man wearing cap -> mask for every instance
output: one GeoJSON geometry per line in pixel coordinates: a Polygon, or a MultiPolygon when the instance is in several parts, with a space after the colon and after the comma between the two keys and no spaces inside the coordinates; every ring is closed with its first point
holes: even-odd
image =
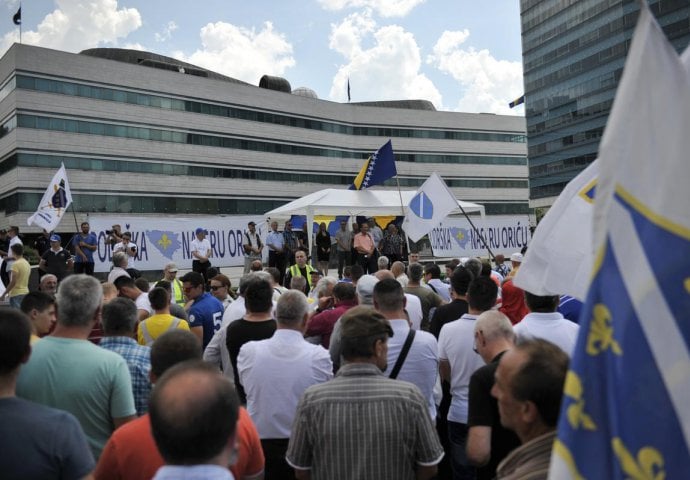
{"type": "Polygon", "coordinates": [[[253,261],[257,260],[261,261],[263,245],[260,237],[256,231],[255,222],[251,221],[248,224],[248,230],[244,232],[244,238],[243,247],[245,254],[243,274],[247,274],[250,270],[253,261]]]}
{"type": "Polygon", "coordinates": [[[75,252],[75,262],[74,269],[75,273],[83,273],[89,275],[94,275],[94,262],[93,255],[97,248],[98,241],[96,235],[92,232],[90,232],[90,226],[88,222],[82,222],[81,227],[81,232],[74,237],[73,244],[75,252]]]}
{"type": "Polygon", "coordinates": [[[178,269],[174,261],[166,264],[163,271],[164,275],[163,279],[171,284],[171,303],[175,303],[181,306],[185,306],[185,300],[183,291],[182,282],[177,277],[178,269]]]}
{"type": "Polygon", "coordinates": [[[50,249],[45,252],[42,256],[38,267],[45,272],[55,275],[59,282],[68,274],[67,272],[73,268],[73,262],[70,253],[63,249],[61,245],[61,237],[55,233],[50,236],[50,249]]]}
{"type": "Polygon", "coordinates": [[[393,329],[383,315],[367,307],[356,307],[349,310],[342,319],[342,354],[346,362],[333,380],[307,389],[299,402],[286,457],[287,462],[293,467],[298,478],[336,478],[427,479],[435,475],[438,464],[443,456],[443,451],[428,413],[426,402],[418,388],[412,384],[387,378],[381,373],[387,368],[388,338],[393,336],[393,329]]]}
{"type": "Polygon", "coordinates": [[[211,264],[209,260],[212,255],[210,243],[206,237],[207,232],[203,227],[198,227],[195,231],[196,238],[190,243],[190,251],[193,259],[192,268],[193,272],[199,272],[203,277],[205,283],[207,280],[206,273],[211,264]]]}
{"type": "Polygon", "coordinates": [[[512,254],[510,258],[511,264],[511,269],[505,277],[506,279],[514,277],[517,273],[521,265],[523,259],[523,255],[518,252],[512,254]]]}

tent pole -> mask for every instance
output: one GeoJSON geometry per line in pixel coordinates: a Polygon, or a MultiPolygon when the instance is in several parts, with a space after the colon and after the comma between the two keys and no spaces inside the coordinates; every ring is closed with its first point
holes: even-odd
{"type": "MultiPolygon", "coordinates": [[[[398,176],[396,172],[396,182],[400,200],[401,212],[404,221],[405,214],[404,205],[402,197],[401,189],[398,176]]],[[[408,256],[411,250],[410,245],[410,240],[405,231],[405,237],[407,245],[408,252],[408,256]]]]}

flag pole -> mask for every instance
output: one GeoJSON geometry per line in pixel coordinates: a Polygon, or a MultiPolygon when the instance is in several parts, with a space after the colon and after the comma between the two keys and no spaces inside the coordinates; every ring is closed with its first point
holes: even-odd
{"type": "Polygon", "coordinates": [[[495,260],[495,257],[493,253],[483,237],[480,232],[474,224],[462,206],[460,202],[458,202],[458,206],[460,209],[463,215],[467,220],[477,236],[478,236],[482,243],[485,247],[489,255],[490,260],[495,260]]]}
{"type": "MultiPolygon", "coordinates": [[[[399,177],[396,170],[396,182],[400,200],[401,212],[402,216],[405,217],[404,203],[403,202],[400,184],[399,181],[399,177]]],[[[408,251],[408,256],[411,250],[409,237],[407,236],[407,232],[405,232],[405,237],[407,245],[408,251]]]]}

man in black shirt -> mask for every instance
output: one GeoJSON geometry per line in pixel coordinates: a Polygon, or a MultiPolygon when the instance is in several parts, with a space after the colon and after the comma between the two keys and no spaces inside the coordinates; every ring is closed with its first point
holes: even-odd
{"type": "Polygon", "coordinates": [[[68,270],[72,271],[73,265],[72,255],[61,247],[61,237],[56,234],[50,235],[50,248],[42,254],[39,266],[39,268],[45,272],[56,276],[59,282],[68,274],[68,270]]]}
{"type": "Polygon", "coordinates": [[[240,319],[234,321],[227,327],[226,338],[226,346],[228,350],[233,371],[236,389],[242,403],[246,405],[246,395],[243,387],[240,383],[237,367],[237,359],[241,347],[247,342],[266,339],[272,337],[276,329],[276,323],[272,316],[273,301],[272,303],[273,290],[268,280],[259,276],[248,279],[242,290],[245,302],[246,314],[240,319]]]}
{"type": "Polygon", "coordinates": [[[468,460],[477,467],[477,480],[489,480],[495,478],[497,465],[515,448],[520,445],[520,440],[514,432],[505,428],[501,424],[497,401],[490,393],[494,383],[494,377],[499,361],[505,352],[513,347],[515,336],[510,320],[499,311],[491,310],[480,314],[475,323],[475,350],[487,364],[475,371],[470,380],[469,389],[469,399],[467,452],[468,460]]]}
{"type": "Polygon", "coordinates": [[[474,278],[473,274],[467,269],[459,265],[454,271],[450,278],[451,290],[451,302],[447,304],[437,307],[430,322],[430,331],[437,339],[442,327],[447,323],[458,319],[463,315],[468,313],[468,304],[466,298],[467,290],[470,283],[474,278]]]}

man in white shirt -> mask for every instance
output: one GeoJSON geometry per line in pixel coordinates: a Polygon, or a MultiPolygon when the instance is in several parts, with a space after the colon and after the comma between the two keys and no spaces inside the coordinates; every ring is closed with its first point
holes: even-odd
{"type": "Polygon", "coordinates": [[[451,302],[449,285],[443,282],[440,277],[440,267],[435,264],[427,264],[424,268],[424,277],[426,285],[443,299],[447,303],[451,302]]]}
{"type": "Polygon", "coordinates": [[[210,259],[212,255],[212,250],[209,240],[205,238],[208,231],[201,227],[197,227],[195,231],[196,238],[190,243],[190,252],[193,259],[192,264],[192,270],[199,273],[203,276],[205,284],[208,280],[206,273],[211,265],[210,259]]]}
{"type": "Polygon", "coordinates": [[[580,326],[566,319],[557,311],[560,300],[559,295],[549,296],[537,296],[525,290],[525,303],[530,312],[518,323],[513,327],[517,338],[542,338],[555,344],[571,357],[576,343],[580,326]]]}
{"type": "Polygon", "coordinates": [[[250,270],[253,261],[258,260],[262,260],[262,254],[263,244],[259,235],[256,231],[255,222],[251,221],[248,224],[248,230],[244,232],[243,248],[245,253],[244,268],[243,274],[247,274],[250,270]]]}
{"type": "Polygon", "coordinates": [[[474,476],[474,467],[470,466],[466,453],[469,389],[470,378],[475,371],[484,365],[482,358],[474,351],[474,333],[475,321],[480,314],[491,309],[496,301],[498,290],[497,286],[489,277],[478,277],[471,282],[467,290],[468,312],[457,320],[445,324],[441,329],[438,339],[440,363],[440,372],[442,379],[449,382],[452,396],[451,405],[447,416],[451,463],[454,478],[465,478],[465,476],[474,476]]]}
{"type": "Polygon", "coordinates": [[[411,330],[410,325],[405,315],[406,298],[401,285],[393,277],[380,280],[375,286],[373,294],[374,307],[389,321],[394,333],[393,337],[388,340],[388,364],[384,375],[413,383],[419,388],[423,396],[427,401],[428,410],[432,421],[436,419],[436,408],[433,389],[438,375],[438,346],[435,337],[428,332],[411,330]],[[413,335],[412,342],[409,346],[401,365],[397,367],[403,348],[407,341],[408,335],[413,335]]]}
{"type": "Polygon", "coordinates": [[[136,260],[137,252],[137,246],[131,240],[131,232],[126,232],[122,234],[122,241],[114,245],[112,250],[113,254],[117,252],[123,252],[127,255],[128,265],[129,268],[134,268],[136,260]]]}
{"type": "Polygon", "coordinates": [[[292,478],[293,470],[284,459],[298,402],[302,394],[309,386],[325,382],[333,377],[332,363],[328,351],[319,345],[309,344],[302,335],[308,315],[308,306],[305,294],[291,289],[279,298],[276,309],[277,329],[270,339],[248,342],[241,347],[237,362],[239,377],[247,395],[247,409],[258,430],[265,457],[265,478],[292,478]]]}
{"type": "Polygon", "coordinates": [[[14,256],[12,252],[11,247],[16,244],[23,244],[23,243],[19,236],[19,227],[15,226],[10,226],[7,232],[7,236],[9,237],[9,242],[8,247],[4,261],[2,267],[1,278],[4,285],[7,286],[9,283],[10,277],[9,273],[14,262],[14,256]]]}
{"type": "Polygon", "coordinates": [[[154,313],[146,292],[142,292],[136,285],[134,280],[129,277],[122,276],[115,279],[114,283],[119,292],[119,296],[128,298],[135,302],[137,308],[138,320],[143,321],[154,313]]]}
{"type": "Polygon", "coordinates": [[[127,254],[122,251],[113,254],[112,260],[113,262],[113,267],[108,275],[107,282],[114,284],[117,279],[121,277],[131,277],[127,270],[128,264],[128,258],[127,254]]]}

